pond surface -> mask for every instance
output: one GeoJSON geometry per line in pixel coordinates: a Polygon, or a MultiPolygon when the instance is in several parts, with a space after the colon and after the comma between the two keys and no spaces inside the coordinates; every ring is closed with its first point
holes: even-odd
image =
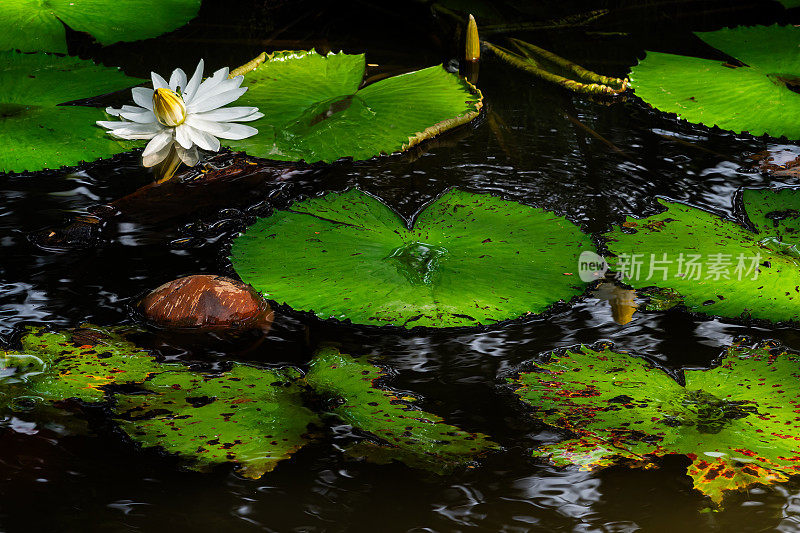
{"type": "MultiPolygon", "coordinates": [[[[424,531],[729,531],[800,530],[800,483],[753,489],[730,498],[723,512],[702,512],[708,504],[691,486],[684,459],[668,457],[653,471],[615,467],[598,473],[557,469],[530,459],[531,448],[566,436],[535,422],[503,383],[522,363],[557,348],[606,340],[669,368],[709,367],[734,338],[775,339],[800,351],[800,336],[795,328],[765,328],[678,312],[637,312],[626,326],[614,322],[608,302],[589,296],[571,308],[549,316],[480,330],[401,333],[327,323],[286,313],[278,315],[266,342],[250,350],[251,338],[223,339],[210,334],[178,335],[151,330],[142,341],[171,360],[198,363],[210,369],[234,360],[305,366],[317,342],[336,341],[346,353],[370,354],[394,373],[391,386],[422,396],[420,406],[467,430],[487,433],[506,450],[487,458],[478,466],[443,477],[397,464],[381,466],[346,459],[337,449],[354,438],[349,427],[334,428],[329,441],[309,446],[259,480],[242,479],[225,466],[207,475],[183,471],[175,459],[139,449],[110,425],[102,409],[89,410],[90,437],[41,427],[23,411],[0,421],[0,531],[424,531]]],[[[87,321],[103,325],[133,323],[131,304],[146,291],[174,278],[196,273],[235,275],[226,257],[230,241],[269,200],[280,206],[298,198],[357,187],[378,197],[407,218],[449,187],[494,194],[561,213],[591,233],[603,232],[629,215],[645,216],[658,212],[657,196],[683,202],[741,221],[733,200],[739,188],[797,184],[797,179],[755,172],[748,156],[768,149],[800,154],[800,147],[691,125],[653,111],[634,97],[611,104],[573,95],[487,58],[481,64],[478,84],[486,99],[485,113],[475,122],[400,156],[298,169],[281,178],[232,188],[191,210],[135,211],[111,220],[94,246],[66,251],[43,250],[30,240],[31,233],[62,225],[95,205],[110,203],[153,181],[152,174],[138,167],[139,152],[75,169],[0,177],[0,340],[13,345],[24,325],[72,327],[87,321]]],[[[135,77],[192,65],[203,56],[211,69],[241,63],[265,50],[313,48],[365,52],[377,72],[399,72],[452,60],[458,47],[424,4],[296,2],[266,8],[263,2],[205,2],[199,18],[183,29],[151,41],[97,48],[79,34],[70,35],[70,52],[118,65],[135,77]]],[[[714,52],[691,34],[737,24],[795,22],[774,2],[620,2],[559,2],[542,9],[544,20],[607,4],[615,10],[591,30],[531,33],[528,39],[603,74],[624,76],[646,49],[714,57],[714,52]]]]}

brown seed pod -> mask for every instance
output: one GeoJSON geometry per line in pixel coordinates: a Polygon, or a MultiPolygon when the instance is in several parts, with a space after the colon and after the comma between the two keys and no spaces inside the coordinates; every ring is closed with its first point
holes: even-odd
{"type": "Polygon", "coordinates": [[[229,278],[213,275],[192,275],[177,279],[162,285],[151,292],[140,301],[138,307],[146,319],[159,326],[169,328],[209,328],[213,329],[256,328],[268,331],[274,318],[274,313],[266,302],[251,286],[229,278]]]}

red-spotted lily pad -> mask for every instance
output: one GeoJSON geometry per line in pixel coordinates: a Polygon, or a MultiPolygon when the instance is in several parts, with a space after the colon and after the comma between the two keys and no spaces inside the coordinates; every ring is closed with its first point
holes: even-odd
{"type": "Polygon", "coordinates": [[[13,407],[20,399],[39,401],[43,417],[61,417],[55,408],[61,401],[74,398],[93,404],[109,403],[116,422],[131,439],[146,448],[156,447],[181,457],[190,469],[204,471],[218,464],[234,463],[242,475],[252,478],[260,477],[317,437],[315,429],[322,426],[318,415],[309,405],[319,406],[321,401],[306,402],[314,393],[332,402],[329,413],[372,437],[356,446],[350,453],[384,462],[393,460],[442,473],[468,463],[486,450],[497,448],[485,435],[467,432],[448,424],[438,416],[415,408],[410,402],[416,398],[405,396],[374,382],[385,375],[380,368],[331,348],[322,348],[314,357],[307,377],[291,366],[265,368],[236,363],[223,372],[196,372],[181,364],[165,364],[127,339],[130,329],[87,326],[52,334],[40,328],[32,328],[23,336],[21,351],[0,352],[0,410],[13,407]]]}
{"type": "Polygon", "coordinates": [[[621,462],[643,466],[656,466],[655,459],[667,455],[683,455],[691,461],[686,473],[694,480],[694,487],[719,505],[727,493],[757,484],[767,484],[783,481],[800,472],[800,356],[766,346],[752,348],[738,343],[730,347],[718,366],[710,369],[685,371],[685,386],[680,385],[672,376],[641,359],[606,348],[599,350],[583,347],[553,356],[536,371],[522,374],[511,382],[520,385],[516,394],[533,408],[535,415],[551,425],[569,430],[575,434],[575,438],[535,449],[534,456],[545,458],[559,466],[576,465],[585,470],[601,469],[621,462]]]}
{"type": "Polygon", "coordinates": [[[380,382],[387,375],[384,371],[363,359],[340,353],[336,348],[326,347],[318,350],[305,380],[322,396],[334,401],[336,405],[332,410],[342,421],[370,434],[377,439],[364,441],[349,449],[348,453],[353,456],[365,457],[373,462],[386,463],[396,460],[413,467],[444,473],[471,462],[479,455],[499,447],[484,434],[468,432],[446,423],[437,415],[420,410],[413,405],[416,398],[391,390],[380,382]]]}
{"type": "Polygon", "coordinates": [[[161,373],[142,386],[149,394],[119,395],[114,409],[121,427],[134,440],[146,447],[158,446],[187,460],[190,468],[203,471],[216,464],[234,462],[245,477],[257,478],[274,469],[278,462],[289,457],[309,441],[309,426],[318,422],[317,416],[302,404],[302,389],[296,382],[301,373],[293,368],[266,369],[237,364],[229,371],[215,376],[183,370],[161,373]]]}
{"type": "Polygon", "coordinates": [[[151,355],[124,338],[124,329],[103,328],[89,325],[81,328],[54,333],[38,328],[31,329],[22,339],[22,350],[16,351],[0,352],[0,368],[14,368],[22,370],[21,374],[25,376],[25,393],[50,401],[58,401],[74,398],[87,402],[98,402],[105,398],[105,387],[112,384],[141,383],[155,372],[163,371],[165,366],[157,363],[151,355]]]}

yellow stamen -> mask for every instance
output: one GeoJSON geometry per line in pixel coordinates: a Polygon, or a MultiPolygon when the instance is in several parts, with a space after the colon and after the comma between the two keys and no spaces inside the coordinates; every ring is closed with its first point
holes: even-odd
{"type": "Polygon", "coordinates": [[[186,107],[181,97],[172,90],[164,88],[159,88],[154,91],[153,98],[153,110],[158,121],[165,126],[174,127],[184,123],[186,116],[186,107]]]}

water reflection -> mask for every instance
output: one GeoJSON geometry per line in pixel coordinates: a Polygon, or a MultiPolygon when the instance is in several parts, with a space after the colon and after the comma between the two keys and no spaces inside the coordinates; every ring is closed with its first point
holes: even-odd
{"type": "MultiPolygon", "coordinates": [[[[476,529],[491,531],[693,531],[800,530],[800,491],[792,484],[753,490],[733,498],[724,513],[699,513],[707,504],[691,489],[681,458],[667,458],[658,470],[610,469],[598,474],[549,468],[530,459],[530,448],[565,437],[539,424],[512,396],[503,378],[558,348],[606,341],[672,368],[713,365],[725,345],[741,335],[777,339],[800,350],[800,333],[789,327],[764,328],[732,321],[690,316],[682,311],[650,312],[639,308],[620,326],[605,296],[588,294],[572,307],[543,318],[519,320],[499,327],[465,331],[379,332],[280,314],[261,349],[245,355],[236,343],[151,332],[141,342],[173,361],[193,362],[215,370],[238,358],[260,364],[305,364],[317,342],[334,341],[353,353],[369,353],[394,371],[390,385],[422,395],[421,406],[467,429],[491,434],[507,450],[478,467],[444,479],[398,465],[377,466],[344,459],[335,448],[353,438],[348,428],[335,428],[331,442],[309,447],[259,481],[241,479],[224,467],[209,474],[184,473],[173,459],[123,441],[103,415],[91,412],[91,436],[76,436],[71,414],[46,426],[38,424],[35,412],[17,408],[0,420],[0,484],[5,498],[0,510],[0,529],[11,531],[376,531],[446,531],[476,529]]],[[[249,159],[225,154],[210,159],[211,175],[231,178],[215,181],[199,170],[177,169],[177,175],[156,187],[135,152],[84,167],[78,172],[50,171],[34,175],[0,176],[0,338],[13,343],[23,324],[70,327],[87,320],[109,325],[133,321],[128,306],[141,293],[171,279],[193,273],[231,274],[225,242],[255,219],[300,197],[359,186],[409,217],[450,186],[494,194],[564,214],[590,232],[601,232],[631,216],[646,216],[660,209],[654,198],[662,196],[735,218],[734,193],[741,187],[794,184],[797,176],[758,166],[751,156],[769,150],[775,166],[787,165],[798,147],[694,126],[656,113],[633,98],[610,107],[577,98],[487,61],[481,64],[480,85],[487,99],[487,114],[478,121],[404,155],[357,163],[341,162],[322,168],[278,164],[251,172],[249,159]],[[87,212],[103,220],[103,228],[92,245],[55,252],[37,247],[27,236],[42,229],[57,228],[87,212]]],[[[645,24],[631,13],[646,7],[629,5],[614,28],[630,34],[606,47],[580,32],[548,36],[563,54],[596,70],[617,69],[622,75],[646,46],[694,47],[689,29],[714,29],[733,15],[681,19],[672,36],[645,24]]],[[[387,44],[385,13],[368,25],[339,3],[318,15],[320,28],[298,30],[290,46],[313,47],[306,34],[332,27],[347,35],[348,50],[364,50],[397,68],[446,60],[419,23],[387,44]],[[401,41],[417,48],[400,54],[392,50],[401,41]]],[[[264,49],[263,38],[219,47],[219,21],[206,14],[192,32],[210,24],[214,32],[203,45],[193,33],[193,46],[216,49],[218,61],[233,64],[264,49]]],[[[104,48],[108,63],[141,68],[137,45],[104,48]]],[[[184,62],[185,47],[156,43],[164,53],[150,55],[167,64],[184,62]]]]}

